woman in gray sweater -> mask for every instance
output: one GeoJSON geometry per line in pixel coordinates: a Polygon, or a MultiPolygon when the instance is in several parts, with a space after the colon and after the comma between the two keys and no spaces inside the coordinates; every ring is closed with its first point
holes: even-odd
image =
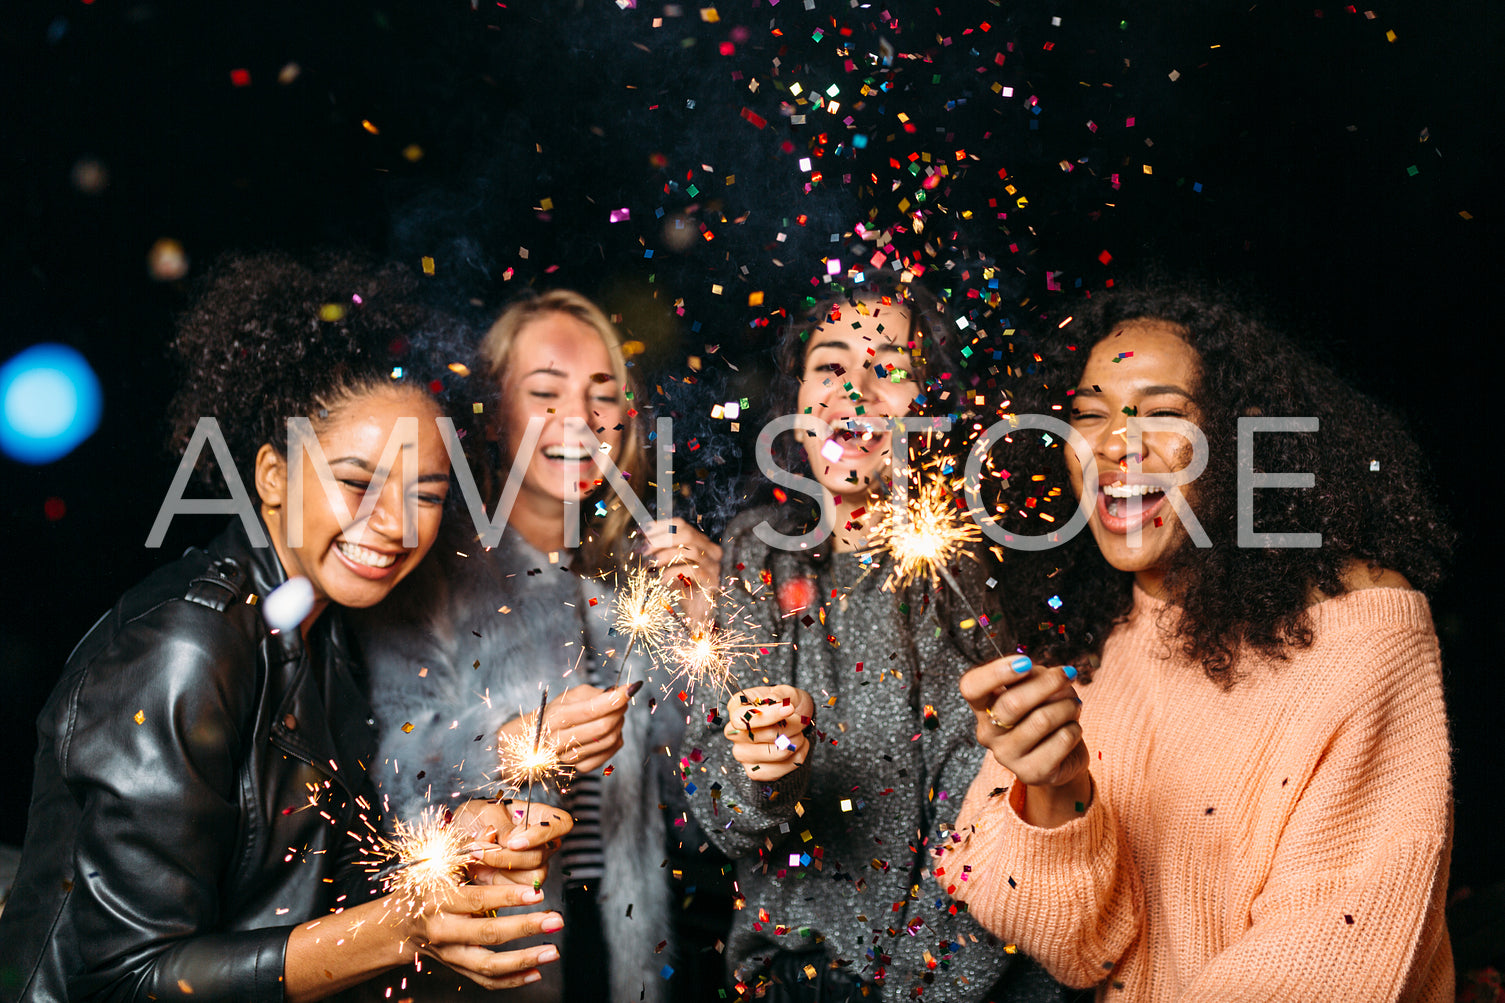
{"type": "MultiPolygon", "coordinates": [[[[814,480],[773,470],[769,477],[814,498],[819,515],[793,501],[745,512],[732,522],[725,537],[720,622],[753,631],[761,654],[740,668],[725,706],[708,700],[691,719],[682,752],[690,810],[717,845],[736,860],[740,901],[726,954],[738,997],[774,1000],[906,999],[922,992],[928,1001],[1061,1000],[1062,990],[991,937],[965,913],[924,890],[939,829],[954,820],[983,753],[973,742],[974,719],[954,688],[962,672],[992,656],[985,630],[947,595],[920,584],[888,591],[889,558],[867,551],[869,510],[892,480],[892,453],[904,448],[891,423],[940,387],[924,371],[940,372],[947,347],[938,341],[937,302],[895,287],[862,290],[852,302],[826,301],[782,339],[779,362],[785,380],[784,409],[799,415],[793,452],[807,460],[814,480]]],[[[965,593],[986,608],[987,574],[975,560],[963,559],[951,569],[965,593]]]]}

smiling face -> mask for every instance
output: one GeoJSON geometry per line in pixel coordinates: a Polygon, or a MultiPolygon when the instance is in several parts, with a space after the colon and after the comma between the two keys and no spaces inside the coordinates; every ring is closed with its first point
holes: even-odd
{"type": "Polygon", "coordinates": [[[516,453],[532,418],[542,421],[542,432],[536,448],[524,463],[518,503],[531,507],[556,510],[561,519],[564,501],[579,501],[594,490],[601,475],[597,452],[581,434],[591,432],[614,461],[618,457],[623,438],[625,399],[606,344],[595,329],[570,314],[555,311],[530,319],[518,330],[507,356],[503,390],[504,449],[509,471],[519,463],[516,453]]]}
{"type": "MultiPolygon", "coordinates": [[[[1181,542],[1185,533],[1163,490],[1166,476],[1187,466],[1191,458],[1191,443],[1176,433],[1144,431],[1141,474],[1129,473],[1126,420],[1130,416],[1179,418],[1196,424],[1200,416],[1193,399],[1201,369],[1197,353],[1181,336],[1177,328],[1162,321],[1143,319],[1127,322],[1093,347],[1072,399],[1071,425],[1089,443],[1098,464],[1097,483],[1083,485],[1082,471],[1073,450],[1066,453],[1072,486],[1079,499],[1086,490],[1096,495],[1088,523],[1105,558],[1117,570],[1135,572],[1142,586],[1155,595],[1167,563],[1181,542]],[[1137,527],[1142,531],[1141,546],[1130,547],[1130,532],[1137,527]],[[1139,514],[1131,513],[1130,496],[1143,498],[1139,514]]],[[[1194,502],[1194,486],[1181,489],[1194,502]]]]}
{"type": "Polygon", "coordinates": [[[317,442],[335,482],[327,486],[310,449],[292,449],[301,468],[296,485],[289,476],[288,461],[268,443],[257,456],[256,483],[274,547],[287,575],[308,577],[315,594],[314,612],[305,622],[305,628],[327,603],[366,608],[382,600],[419,562],[435,540],[450,482],[448,455],[434,419],[440,414],[432,398],[414,389],[385,387],[353,394],[328,410],[328,417],[316,423],[317,442]],[[301,507],[301,533],[290,532],[289,517],[292,490],[298,490],[301,507]],[[373,509],[365,517],[356,518],[368,488],[378,491],[373,509]],[[395,435],[399,448],[388,449],[395,435]]]}
{"type": "Polygon", "coordinates": [[[816,481],[831,494],[841,497],[845,508],[873,493],[886,475],[891,462],[892,435],[883,419],[905,416],[919,388],[910,370],[913,364],[909,347],[910,313],[902,304],[885,305],[876,301],[862,301],[858,307],[843,305],[810,333],[797,401],[798,411],[829,423],[835,432],[830,438],[799,433],[816,481]]]}

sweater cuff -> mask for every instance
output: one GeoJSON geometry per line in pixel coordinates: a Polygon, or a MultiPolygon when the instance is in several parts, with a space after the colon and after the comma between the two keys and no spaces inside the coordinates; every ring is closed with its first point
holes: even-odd
{"type": "Polygon", "coordinates": [[[761,781],[748,776],[744,770],[740,774],[745,783],[744,794],[747,801],[766,813],[774,815],[792,813],[794,804],[804,797],[808,791],[811,768],[808,756],[806,761],[787,774],[773,781],[761,781]]]}

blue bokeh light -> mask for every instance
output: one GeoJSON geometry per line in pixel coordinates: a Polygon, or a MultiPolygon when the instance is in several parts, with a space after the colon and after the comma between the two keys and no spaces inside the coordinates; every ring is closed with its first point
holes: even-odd
{"type": "Polygon", "coordinates": [[[42,343],[23,350],[0,367],[0,450],[13,459],[30,464],[46,464],[62,458],[92,434],[99,424],[102,406],[100,386],[95,373],[81,354],[66,345],[42,343]]]}

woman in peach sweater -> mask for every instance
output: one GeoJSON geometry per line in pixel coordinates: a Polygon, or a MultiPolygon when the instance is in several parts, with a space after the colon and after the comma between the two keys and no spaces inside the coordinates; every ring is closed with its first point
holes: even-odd
{"type": "MultiPolygon", "coordinates": [[[[1114,1001],[1452,1000],[1454,975],[1443,914],[1451,840],[1450,762],[1438,645],[1422,588],[1437,582],[1452,538],[1427,496],[1419,451],[1390,417],[1251,316],[1191,289],[1164,287],[1111,294],[1065,328],[1076,371],[1061,370],[1073,435],[1065,471],[1092,533],[1044,556],[1047,592],[1028,587],[1028,558],[1014,562],[1016,594],[1059,607],[1031,645],[1032,655],[980,665],[960,683],[977,716],[977,738],[991,753],[971,788],[950,844],[935,853],[934,874],[985,926],[1039,960],[1056,978],[1114,1001]],[[1307,485],[1280,477],[1304,471],[1307,485]]],[[[1042,621],[1038,604],[1015,623],[1042,621]]]]}

